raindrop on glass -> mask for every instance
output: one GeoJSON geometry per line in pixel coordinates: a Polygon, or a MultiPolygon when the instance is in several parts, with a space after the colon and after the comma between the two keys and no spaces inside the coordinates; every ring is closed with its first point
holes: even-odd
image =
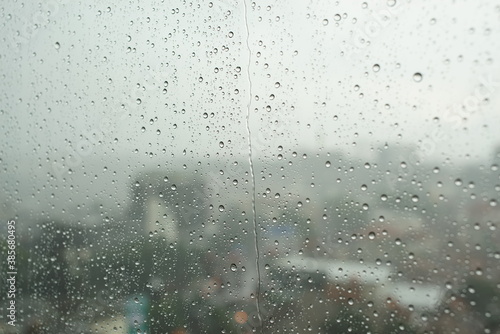
{"type": "Polygon", "coordinates": [[[414,73],[413,78],[414,81],[417,82],[421,82],[423,78],[422,74],[418,72],[416,73],[414,73]]]}

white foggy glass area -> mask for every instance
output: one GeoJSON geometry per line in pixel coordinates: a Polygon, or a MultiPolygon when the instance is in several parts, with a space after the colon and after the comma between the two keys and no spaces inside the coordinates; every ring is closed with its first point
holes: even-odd
{"type": "Polygon", "coordinates": [[[137,333],[209,334],[344,333],[500,333],[500,54],[500,2],[496,0],[472,1],[360,0],[316,1],[226,0],[214,1],[139,1],[13,0],[0,3],[0,255],[0,333],[122,334],[137,333]]]}

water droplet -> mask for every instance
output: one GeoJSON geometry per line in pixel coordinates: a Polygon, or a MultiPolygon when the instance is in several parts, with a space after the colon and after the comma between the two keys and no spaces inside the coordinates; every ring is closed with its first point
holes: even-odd
{"type": "Polygon", "coordinates": [[[340,14],[335,14],[334,16],[334,20],[338,22],[339,20],[340,22],[341,18],[340,14]]]}
{"type": "Polygon", "coordinates": [[[222,212],[226,209],[225,208],[223,205],[219,205],[219,208],[218,208],[220,212],[222,212]]]}
{"type": "Polygon", "coordinates": [[[373,240],[375,237],[375,233],[374,232],[370,232],[368,235],[369,239],[373,240]]]}
{"type": "Polygon", "coordinates": [[[59,42],[55,42],[54,46],[56,50],[59,50],[60,48],[60,43],[59,42]]]}
{"type": "Polygon", "coordinates": [[[414,202],[418,202],[419,201],[419,197],[417,195],[413,195],[415,196],[412,196],[412,201],[414,202]]]}
{"type": "Polygon", "coordinates": [[[387,6],[392,7],[394,7],[396,4],[396,0],[387,0],[387,6]]]}
{"type": "Polygon", "coordinates": [[[236,272],[237,270],[237,268],[236,263],[235,265],[234,263],[230,265],[230,269],[232,272],[236,272]]]}
{"type": "Polygon", "coordinates": [[[421,82],[423,78],[422,74],[418,72],[416,72],[415,74],[414,72],[413,79],[416,82],[421,82]]]}
{"type": "Polygon", "coordinates": [[[330,161],[326,161],[325,165],[327,168],[331,166],[331,162],[330,161]]]}
{"type": "Polygon", "coordinates": [[[380,69],[380,65],[378,64],[374,64],[372,68],[372,69],[374,72],[378,72],[380,69]]]}
{"type": "Polygon", "coordinates": [[[219,147],[222,148],[224,147],[224,142],[220,141],[219,143],[219,147]]]}
{"type": "Polygon", "coordinates": [[[329,22],[328,19],[323,19],[323,22],[322,22],[324,26],[328,25],[329,22]]]}

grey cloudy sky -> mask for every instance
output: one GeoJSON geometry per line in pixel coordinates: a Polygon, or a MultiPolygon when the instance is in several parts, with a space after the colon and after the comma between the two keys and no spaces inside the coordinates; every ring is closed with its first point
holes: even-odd
{"type": "MultiPolygon", "coordinates": [[[[45,205],[36,192],[47,195],[67,187],[48,177],[58,173],[70,180],[85,175],[78,183],[81,194],[112,193],[126,191],[126,182],[144,166],[174,168],[178,157],[198,160],[220,157],[224,162],[246,154],[246,119],[249,83],[247,74],[248,54],[242,2],[156,2],[79,2],[55,0],[43,6],[15,3],[4,4],[1,12],[4,30],[1,52],[3,84],[1,104],[1,156],[5,171],[0,177],[9,194],[19,188],[26,205],[45,205]],[[115,170],[119,172],[89,184],[90,175],[105,175],[115,170]],[[82,157],[67,158],[74,151],[82,157]]],[[[304,150],[323,152],[341,150],[355,156],[370,157],[370,150],[388,143],[395,146],[412,144],[425,150],[424,158],[438,161],[488,158],[500,140],[496,125],[500,123],[500,78],[499,53],[500,8],[492,2],[450,1],[397,1],[393,8],[390,1],[340,1],[261,3],[253,4],[248,1],[251,95],[250,128],[256,154],[263,157],[275,154],[281,144],[285,151],[304,150]],[[467,119],[456,126],[456,116],[448,110],[467,104],[467,119]],[[414,73],[421,73],[423,80],[416,82],[414,73]]]]}

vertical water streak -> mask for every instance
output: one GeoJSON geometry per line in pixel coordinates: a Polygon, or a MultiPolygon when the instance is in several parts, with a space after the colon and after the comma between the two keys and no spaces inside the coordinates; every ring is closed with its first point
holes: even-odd
{"type": "MultiPolygon", "coordinates": [[[[256,186],[253,160],[253,156],[251,135],[250,124],[249,125],[252,91],[252,86],[250,69],[251,63],[251,59],[250,36],[247,13],[247,1],[243,0],[244,20],[246,32],[246,43],[248,54],[247,72],[248,84],[248,98],[246,120],[246,125],[248,141],[249,160],[252,183],[252,214],[253,218],[254,240],[256,256],[257,284],[256,299],[257,317],[258,315],[259,324],[262,326],[262,321],[260,306],[261,274],[260,271],[260,259],[258,241],[258,228],[256,210],[256,186]]],[[[261,328],[262,333],[262,327],[261,328]]]]}

